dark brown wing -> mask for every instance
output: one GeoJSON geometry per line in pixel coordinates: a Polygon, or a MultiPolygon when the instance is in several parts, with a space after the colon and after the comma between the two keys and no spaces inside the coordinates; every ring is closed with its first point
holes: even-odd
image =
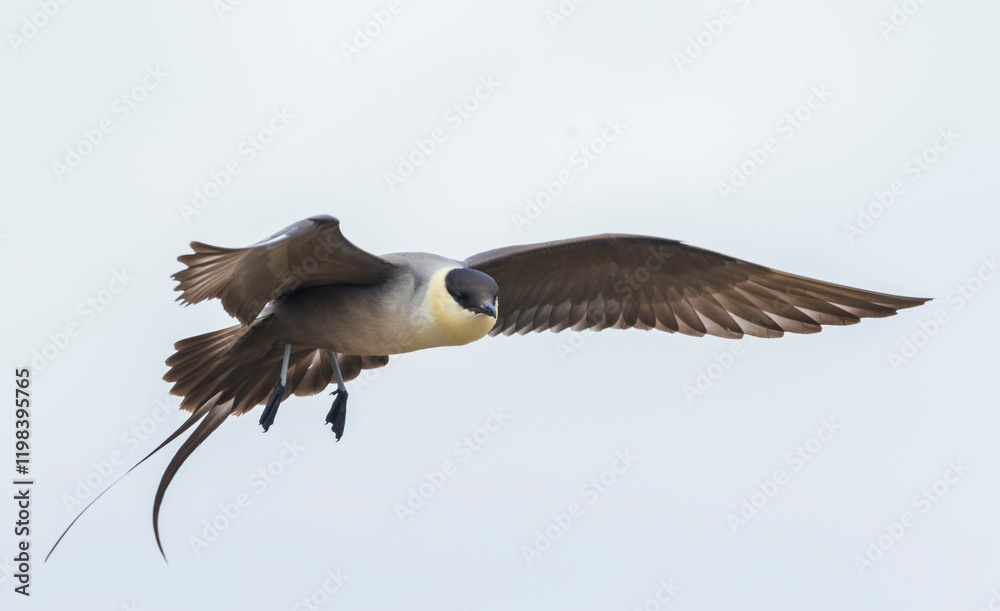
{"type": "Polygon", "coordinates": [[[296,288],[334,283],[375,284],[384,280],[392,274],[394,266],[383,259],[359,249],[342,235],[338,219],[328,216],[318,216],[300,221],[249,247],[236,249],[216,247],[197,242],[190,243],[194,253],[177,257],[188,268],[171,276],[180,283],[175,289],[181,291],[178,301],[190,304],[213,298],[220,298],[225,311],[245,324],[252,322],[268,302],[296,288]]]}
{"type": "Polygon", "coordinates": [[[748,334],[760,337],[781,337],[784,332],[807,333],[820,332],[822,324],[843,325],[857,323],[861,318],[890,316],[900,309],[920,305],[928,299],[895,296],[847,287],[793,275],[671,240],[650,237],[608,234],[583,238],[498,249],[469,257],[464,264],[492,276],[499,285],[498,320],[490,335],[547,330],[625,328],[656,329],[698,336],[707,334],[736,339],[748,334]]]}

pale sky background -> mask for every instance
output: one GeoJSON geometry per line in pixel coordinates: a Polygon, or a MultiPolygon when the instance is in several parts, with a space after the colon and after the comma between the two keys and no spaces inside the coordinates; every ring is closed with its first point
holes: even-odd
{"type": "Polygon", "coordinates": [[[7,609],[303,609],[398,609],[483,610],[530,609],[981,609],[1000,591],[1000,424],[996,396],[999,277],[982,262],[999,256],[1000,60],[995,1],[901,3],[893,30],[894,2],[585,2],[563,21],[549,15],[572,2],[245,2],[227,12],[220,3],[16,1],[3,9],[0,275],[5,292],[0,469],[7,479],[0,508],[0,607],[7,609]],[[459,258],[498,246],[624,231],[673,238],[794,273],[883,292],[936,298],[895,317],[773,341],[745,342],[634,331],[485,339],[472,345],[399,356],[352,389],[345,439],[337,444],[324,422],[330,396],[289,399],[266,436],[257,425],[260,409],[226,423],[189,459],[167,494],[160,521],[168,565],[154,546],[150,516],[156,484],[177,443],[136,470],[81,519],[46,565],[40,560],[77,511],[74,496],[119,475],[183,421],[162,377],[174,341],[232,324],[217,301],[181,309],[170,277],[191,240],[242,247],[314,213],[335,215],[349,239],[371,252],[428,251],[459,258]],[[32,362],[32,597],[14,594],[13,373],[32,362]],[[458,468],[413,515],[401,521],[395,508],[450,459],[458,468]],[[898,180],[894,205],[850,240],[843,227],[898,180]],[[730,516],[780,469],[784,484],[734,533],[730,516]],[[765,163],[724,200],[718,186],[773,138],[765,163]],[[399,185],[385,177],[437,130],[435,150],[399,185]],[[601,135],[607,120],[624,126],[584,170],[572,155],[601,135]],[[484,425],[492,409],[508,418],[476,452],[461,451],[462,440],[484,425]],[[613,465],[618,452],[636,459],[601,495],[583,486],[613,465]],[[525,207],[565,170],[572,181],[546,209],[525,207]],[[869,566],[857,565],[888,526],[903,536],[869,566]],[[181,214],[214,177],[226,185],[196,214],[181,214]],[[546,528],[560,537],[529,564],[523,553],[546,528]],[[205,549],[191,546],[213,520],[226,526],[205,549]],[[907,362],[889,362],[906,338],[922,344],[907,362]],[[343,47],[367,27],[377,34],[355,53],[343,47]],[[565,532],[553,520],[575,503],[581,508],[565,532]],[[787,455],[808,443],[816,455],[802,464],[787,455]],[[221,508],[250,499],[229,524],[221,508]],[[839,429],[810,442],[827,419],[839,429]],[[246,140],[270,141],[251,158],[246,140]],[[338,571],[348,578],[336,592],[328,576],[338,571]],[[702,372],[703,395],[686,398],[702,372]],[[451,107],[476,107],[459,122],[451,107]],[[77,333],[56,349],[67,324],[77,333]],[[783,117],[807,118],[792,131],[783,117]],[[271,466],[270,484],[254,474],[271,466]]]}

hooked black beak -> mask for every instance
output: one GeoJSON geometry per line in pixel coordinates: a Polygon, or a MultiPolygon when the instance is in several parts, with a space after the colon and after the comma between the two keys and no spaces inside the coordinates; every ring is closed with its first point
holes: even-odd
{"type": "Polygon", "coordinates": [[[486,314],[494,318],[498,315],[495,306],[489,301],[484,301],[482,305],[476,308],[472,308],[473,312],[479,313],[486,314]]]}

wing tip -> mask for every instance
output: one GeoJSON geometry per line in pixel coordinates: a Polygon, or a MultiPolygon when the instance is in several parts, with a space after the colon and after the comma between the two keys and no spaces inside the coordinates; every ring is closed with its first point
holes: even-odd
{"type": "Polygon", "coordinates": [[[897,309],[905,309],[926,304],[928,302],[937,299],[932,297],[927,298],[921,297],[903,297],[901,296],[896,298],[905,303],[897,309]]]}
{"type": "Polygon", "coordinates": [[[324,214],[314,215],[315,216],[308,217],[308,220],[316,222],[318,224],[329,223],[339,225],[340,223],[339,218],[324,214]]]}

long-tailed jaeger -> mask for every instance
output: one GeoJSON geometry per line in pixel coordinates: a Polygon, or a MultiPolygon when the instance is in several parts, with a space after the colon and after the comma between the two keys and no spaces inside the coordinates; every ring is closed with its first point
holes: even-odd
{"type": "Polygon", "coordinates": [[[166,468],[154,498],[153,531],[162,554],[157,518],[166,489],[185,459],[230,415],[239,415],[265,403],[259,422],[265,431],[273,424],[280,402],[291,395],[311,396],[336,383],[335,398],[326,419],[339,441],[344,430],[348,394],[344,384],[363,370],[385,366],[391,355],[443,346],[463,345],[484,337],[542,331],[623,329],[628,328],[739,338],[746,334],[771,339],[786,333],[816,333],[825,325],[848,325],[868,317],[885,317],[928,300],[897,296],[843,286],[789,274],[669,239],[609,234],[491,250],[460,261],[428,253],[400,253],[377,256],[360,249],[343,237],[337,218],[318,216],[300,221],[247,248],[223,248],[192,241],[193,253],[178,257],[188,267],[173,275],[186,305],[216,298],[240,324],[178,341],[164,377],[191,416],[142,462],[199,421],[166,468]]]}

